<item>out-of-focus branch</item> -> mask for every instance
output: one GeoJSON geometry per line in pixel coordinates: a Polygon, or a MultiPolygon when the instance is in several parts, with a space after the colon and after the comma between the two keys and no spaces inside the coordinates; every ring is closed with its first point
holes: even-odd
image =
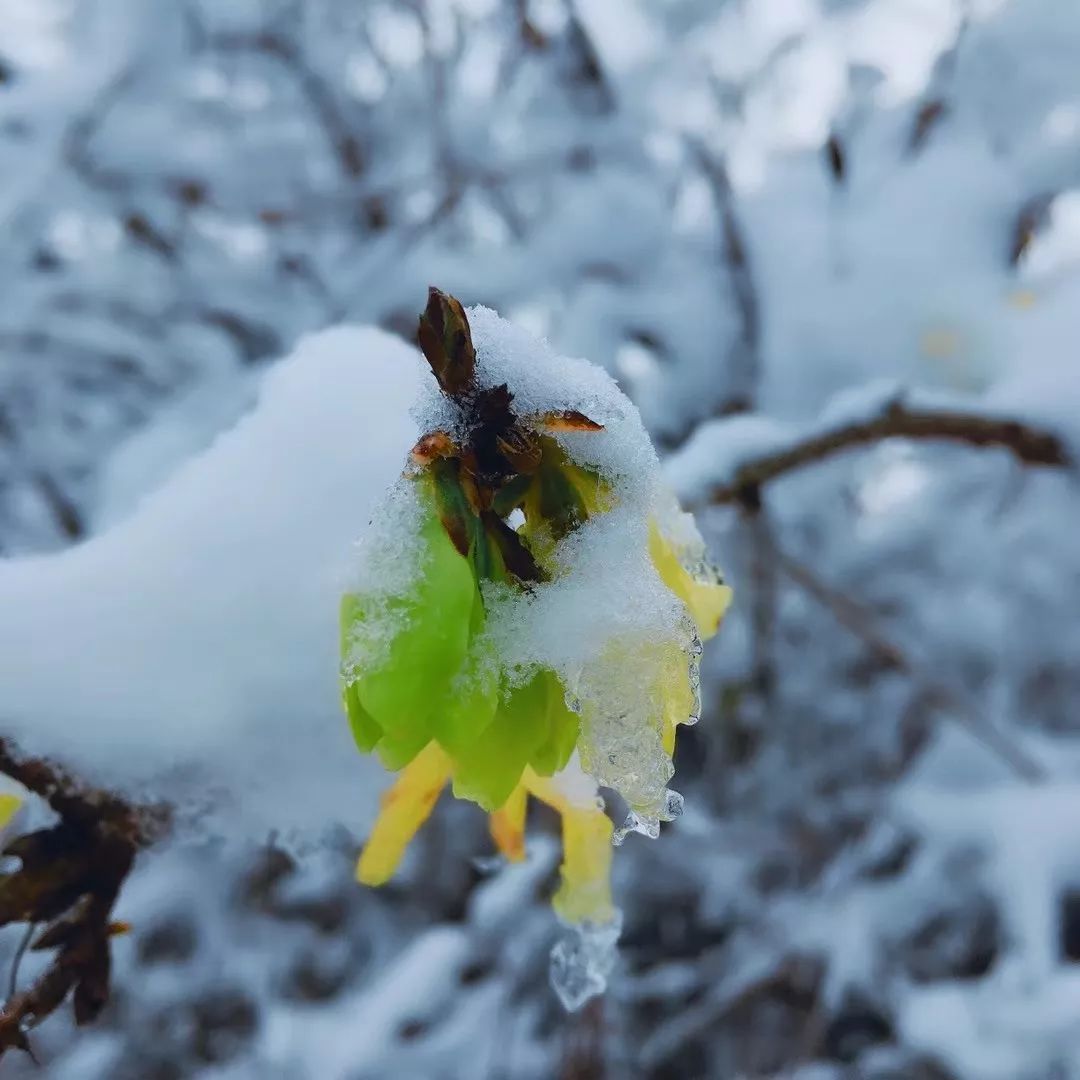
{"type": "Polygon", "coordinates": [[[739,322],[738,338],[729,358],[731,372],[729,398],[718,410],[723,416],[752,409],[760,376],[761,320],[757,286],[751,266],[745,232],[735,206],[735,197],[725,163],[697,141],[689,145],[710,187],[721,224],[722,256],[728,275],[729,285],[739,322]]]}
{"type": "Polygon", "coordinates": [[[891,438],[956,442],[977,447],[1005,448],[1024,464],[1067,468],[1075,464],[1063,441],[1054,433],[1017,420],[955,411],[918,409],[894,399],[877,415],[813,434],[798,442],[745,461],[737,467],[729,478],[713,486],[709,492],[707,501],[717,504],[745,502],[764,485],[791,472],[851,448],[870,445],[891,438]]]}
{"type": "Polygon", "coordinates": [[[273,58],[293,76],[324,130],[344,175],[351,179],[358,177],[365,169],[366,161],[360,141],[346,117],[329,82],[305,58],[295,43],[285,35],[269,30],[250,33],[244,32],[214,34],[210,38],[210,46],[224,52],[252,52],[273,58]]]}
{"type": "Polygon", "coordinates": [[[985,719],[978,707],[959,689],[924,674],[919,666],[898,646],[876,628],[873,615],[850,597],[822,581],[812,569],[777,547],[771,552],[776,564],[783,573],[835,616],[838,622],[863,642],[885,665],[911,677],[919,687],[927,704],[940,708],[987,747],[1020,778],[1030,783],[1040,782],[1047,777],[1044,768],[1005,734],[985,719]]]}
{"type": "MultiPolygon", "coordinates": [[[[745,231],[737,211],[735,195],[725,162],[700,142],[693,141],[688,145],[711,189],[714,204],[720,220],[721,253],[738,322],[738,333],[727,353],[728,389],[717,410],[721,416],[742,413],[755,409],[761,374],[761,322],[758,289],[750,259],[745,231]]],[[[751,624],[751,683],[765,712],[771,708],[775,686],[774,639],[777,620],[777,580],[775,566],[768,553],[773,545],[773,526],[760,490],[742,501],[744,534],[748,540],[751,624]]]]}
{"type": "Polygon", "coordinates": [[[140,849],[157,839],[167,829],[168,815],[162,807],[138,807],[114,793],[91,786],[52,761],[23,754],[10,739],[0,737],[0,771],[42,799],[60,816],[58,824],[17,837],[2,854],[19,862],[19,869],[0,876],[0,926],[14,922],[43,923],[43,929],[31,945],[34,951],[55,951],[51,962],[29,987],[12,995],[0,1011],[0,1056],[12,1047],[30,1053],[28,1032],[71,997],[77,1024],[93,1021],[108,1000],[110,977],[110,938],[125,928],[111,920],[112,907],[140,849]]]}

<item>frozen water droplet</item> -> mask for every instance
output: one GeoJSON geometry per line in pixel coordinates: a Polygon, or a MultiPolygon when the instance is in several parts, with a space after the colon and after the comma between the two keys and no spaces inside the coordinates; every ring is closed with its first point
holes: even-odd
{"type": "Polygon", "coordinates": [[[668,789],[666,793],[666,800],[664,814],[662,819],[668,821],[674,820],[679,817],[684,813],[685,805],[684,797],[678,792],[672,789],[668,789]]]}
{"type": "Polygon", "coordinates": [[[659,819],[644,819],[631,809],[627,815],[622,825],[614,829],[612,837],[613,846],[621,846],[627,836],[631,833],[637,833],[655,840],[659,835],[659,819]]]}
{"type": "Polygon", "coordinates": [[[565,936],[556,943],[551,952],[549,974],[551,985],[566,1010],[575,1012],[590,999],[604,992],[607,986],[607,981],[616,960],[616,944],[621,931],[621,916],[617,914],[611,922],[601,925],[587,923],[570,928],[565,936]]]}

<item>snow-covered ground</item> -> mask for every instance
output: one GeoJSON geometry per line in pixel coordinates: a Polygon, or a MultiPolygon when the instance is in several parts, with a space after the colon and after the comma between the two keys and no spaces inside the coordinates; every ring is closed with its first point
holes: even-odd
{"type": "MultiPolygon", "coordinates": [[[[1024,464],[1008,451],[921,440],[887,440],[823,459],[765,485],[762,514],[707,501],[746,462],[878,414],[891,403],[1027,422],[1080,454],[1080,7],[1066,0],[735,0],[371,3],[188,0],[154,7],[132,0],[0,0],[0,553],[0,714],[3,731],[119,785],[172,798],[185,810],[186,840],[144,858],[117,910],[136,930],[116,943],[117,998],[98,1027],[78,1033],[54,1017],[34,1037],[50,1077],[594,1077],[758,1077],[1001,1080],[1080,1077],[1080,498],[1072,469],[1024,464]],[[566,353],[602,364],[633,399],[737,593],[734,610],[705,656],[705,714],[675,759],[688,811],[654,843],[633,836],[616,858],[616,887],[626,918],[620,965],[603,1006],[566,1018],[545,983],[556,850],[542,817],[525,867],[493,869],[479,813],[442,805],[393,887],[371,894],[352,884],[350,866],[384,776],[353,751],[337,706],[335,601],[357,537],[416,434],[408,409],[423,367],[407,345],[429,283],[497,310],[566,353]]],[[[4,1059],[11,1076],[34,1075],[28,1062],[4,1059]]]]}

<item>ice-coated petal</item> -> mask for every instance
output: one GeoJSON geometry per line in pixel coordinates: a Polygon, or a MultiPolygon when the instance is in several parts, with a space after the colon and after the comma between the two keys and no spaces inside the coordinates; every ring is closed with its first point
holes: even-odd
{"type": "Polygon", "coordinates": [[[721,620],[732,600],[732,589],[722,582],[692,575],[683,565],[675,549],[662,534],[656,523],[651,521],[649,533],[649,549],[652,560],[663,581],[685,604],[697,627],[698,632],[702,639],[707,639],[715,635],[721,620]]]}
{"type": "Polygon", "coordinates": [[[450,775],[451,763],[445,752],[434,742],[430,742],[411,762],[381,799],[381,808],[374,827],[357,864],[356,879],[367,886],[384,884],[395,872],[409,842],[430,814],[450,775]]]}

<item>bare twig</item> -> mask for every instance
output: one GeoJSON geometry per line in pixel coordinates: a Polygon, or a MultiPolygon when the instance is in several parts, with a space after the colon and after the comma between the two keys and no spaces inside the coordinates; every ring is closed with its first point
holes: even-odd
{"type": "Polygon", "coordinates": [[[707,500],[717,504],[744,502],[748,494],[788,473],[854,447],[866,446],[891,438],[956,442],[978,447],[1005,448],[1024,464],[1071,468],[1074,463],[1063,441],[1054,433],[1016,420],[954,411],[917,409],[894,399],[877,415],[814,434],[801,441],[743,462],[729,479],[713,486],[707,500]]]}
{"type": "Polygon", "coordinates": [[[908,137],[907,150],[908,157],[915,157],[925,148],[932,133],[949,114],[949,98],[951,94],[961,47],[965,39],[969,26],[966,15],[959,24],[952,45],[941,54],[936,63],[927,93],[914,116],[908,137]]]}
{"type": "Polygon", "coordinates": [[[558,1075],[559,1080],[603,1080],[607,1076],[606,1057],[604,1048],[606,1023],[603,997],[597,997],[588,1002],[582,1012],[568,1016],[558,1075]]]}
{"type": "Polygon", "coordinates": [[[772,523],[760,498],[743,505],[743,526],[749,549],[749,580],[751,585],[750,608],[751,636],[751,661],[750,684],[766,711],[772,703],[776,685],[774,655],[777,614],[778,584],[772,523]]]}
{"type": "Polygon", "coordinates": [[[17,948],[11,963],[9,981],[8,997],[12,998],[15,994],[17,989],[19,970],[26,951],[35,932],[37,924],[30,921],[17,948]]]}
{"type": "Polygon", "coordinates": [[[110,976],[110,938],[123,928],[110,920],[113,905],[132,867],[137,851],[161,835],[168,821],[163,808],[137,807],[115,794],[90,786],[54,762],[24,755],[9,739],[0,738],[0,770],[48,803],[61,819],[58,824],[18,837],[3,852],[21,862],[18,870],[0,877],[0,926],[13,922],[44,923],[44,929],[30,948],[55,951],[52,961],[27,989],[11,995],[0,1013],[0,1055],[13,1047],[29,1053],[28,1032],[71,996],[77,1024],[88,1023],[98,1015],[108,999],[110,976]]]}

